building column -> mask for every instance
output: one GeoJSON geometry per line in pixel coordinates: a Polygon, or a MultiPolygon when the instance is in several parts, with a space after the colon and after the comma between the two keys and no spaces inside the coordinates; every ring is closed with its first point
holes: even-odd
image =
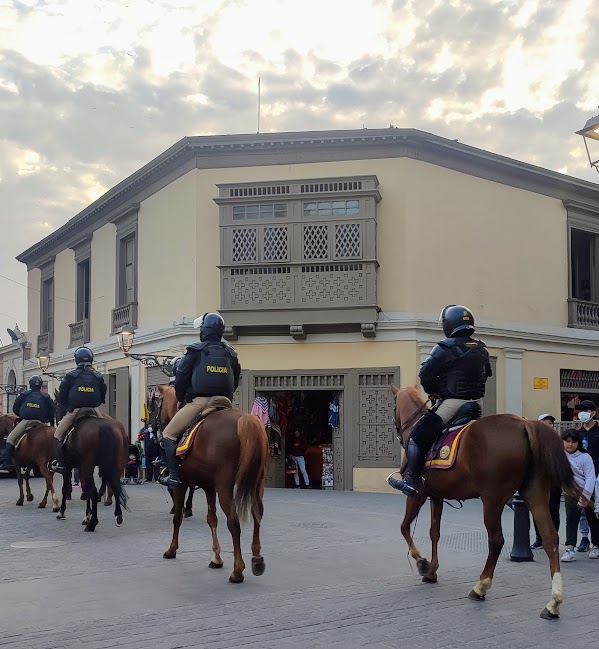
{"type": "Polygon", "coordinates": [[[524,350],[518,349],[506,348],[505,353],[505,412],[521,416],[522,414],[522,361],[524,350]]]}
{"type": "Polygon", "coordinates": [[[137,439],[137,434],[141,427],[141,419],[143,415],[142,398],[142,393],[145,389],[145,374],[144,367],[139,360],[130,359],[129,373],[130,377],[130,422],[131,440],[137,439]]]}

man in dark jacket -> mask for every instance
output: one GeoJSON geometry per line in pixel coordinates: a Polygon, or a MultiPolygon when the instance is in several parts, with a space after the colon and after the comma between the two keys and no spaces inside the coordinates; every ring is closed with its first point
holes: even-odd
{"type": "Polygon", "coordinates": [[[16,445],[20,438],[24,435],[29,424],[33,421],[54,425],[54,403],[48,394],[41,391],[43,383],[41,376],[33,375],[29,381],[30,389],[21,393],[17,398],[13,406],[13,413],[22,420],[15,427],[7,438],[0,470],[10,470],[12,466],[12,461],[16,445]]]}
{"type": "Polygon", "coordinates": [[[52,464],[51,469],[56,472],[63,473],[67,470],[64,459],[63,442],[64,438],[72,426],[78,411],[82,408],[88,408],[93,409],[97,417],[102,417],[98,407],[105,402],[106,386],[101,374],[93,370],[92,366],[93,360],[93,353],[88,347],[80,347],[75,352],[74,356],[77,368],[68,373],[62,380],[59,389],[59,395],[60,403],[66,405],[67,412],[59,422],[54,435],[54,443],[57,460],[52,464]]]}
{"type": "Polygon", "coordinates": [[[225,328],[224,319],[217,313],[207,313],[197,322],[200,329],[200,342],[189,346],[185,354],[177,364],[175,380],[175,390],[178,401],[186,403],[175,415],[163,431],[163,444],[169,471],[169,478],[161,478],[160,482],[167,486],[173,487],[181,484],[179,464],[176,455],[178,441],[186,430],[199,416],[205,409],[211,397],[222,396],[231,399],[239,384],[241,370],[236,351],[221,339],[225,328]]]}
{"type": "Polygon", "coordinates": [[[472,338],[474,331],[474,319],[470,310],[461,305],[449,305],[443,309],[440,318],[446,339],[438,343],[421,367],[419,375],[423,389],[431,396],[439,399],[433,409],[427,411],[414,427],[406,449],[407,459],[407,471],[404,479],[400,481],[390,476],[387,482],[394,488],[408,496],[417,495],[426,454],[443,428],[466,402],[480,402],[485,393],[485,383],[492,374],[488,352],[483,342],[472,338]]]}

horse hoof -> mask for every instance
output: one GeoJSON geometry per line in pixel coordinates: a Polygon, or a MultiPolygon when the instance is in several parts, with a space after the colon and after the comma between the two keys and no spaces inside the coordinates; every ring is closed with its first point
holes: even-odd
{"type": "Polygon", "coordinates": [[[468,598],[473,601],[484,601],[485,599],[485,595],[482,595],[478,594],[474,589],[469,593],[468,598]]]}
{"type": "Polygon", "coordinates": [[[166,559],[175,559],[176,557],[176,552],[172,552],[169,550],[168,550],[163,554],[163,558],[166,559]]]}
{"type": "Polygon", "coordinates": [[[20,500],[16,502],[16,506],[23,506],[23,502],[24,501],[20,500]]]}
{"type": "Polygon", "coordinates": [[[47,503],[45,503],[41,502],[38,506],[38,508],[43,509],[45,508],[47,503]]]}
{"type": "Polygon", "coordinates": [[[28,502],[30,502],[34,500],[34,496],[32,494],[28,494],[26,498],[28,502]]]}
{"type": "Polygon", "coordinates": [[[115,523],[117,527],[121,527],[123,523],[123,517],[121,516],[117,516],[116,519],[115,523]]]}
{"type": "Polygon", "coordinates": [[[420,576],[425,576],[429,573],[430,569],[430,563],[427,559],[421,558],[416,562],[418,572],[420,576]]]}
{"type": "Polygon", "coordinates": [[[425,575],[424,577],[423,575],[422,582],[425,583],[437,583],[437,578],[436,576],[432,577],[432,576],[425,575]]]}
{"type": "Polygon", "coordinates": [[[260,576],[264,574],[265,568],[265,562],[263,557],[255,557],[257,558],[252,558],[251,562],[252,568],[252,573],[256,576],[260,576]]]}
{"type": "Polygon", "coordinates": [[[56,518],[58,519],[56,520],[62,521],[66,520],[66,519],[65,515],[59,514],[56,518]]]}
{"type": "Polygon", "coordinates": [[[551,613],[547,608],[543,608],[545,609],[541,612],[540,617],[542,619],[551,620],[558,619],[559,615],[551,613]]]}
{"type": "Polygon", "coordinates": [[[95,526],[92,527],[92,526],[87,525],[84,531],[87,532],[94,532],[95,530],[95,526]]]}
{"type": "Polygon", "coordinates": [[[189,518],[193,516],[193,512],[190,510],[185,510],[184,513],[184,518],[189,518]]]}
{"type": "Polygon", "coordinates": [[[52,509],[53,513],[57,513],[59,512],[59,508],[57,507],[52,509]]]}
{"type": "Polygon", "coordinates": [[[85,518],[84,518],[81,524],[84,525],[88,525],[90,521],[88,517],[87,517],[85,518]]]}
{"type": "Polygon", "coordinates": [[[237,576],[233,573],[232,572],[229,578],[229,582],[234,583],[241,583],[245,580],[243,574],[237,576]]]}
{"type": "Polygon", "coordinates": [[[216,569],[222,568],[224,564],[223,564],[222,560],[220,564],[213,561],[212,560],[209,564],[209,568],[216,569]]]}

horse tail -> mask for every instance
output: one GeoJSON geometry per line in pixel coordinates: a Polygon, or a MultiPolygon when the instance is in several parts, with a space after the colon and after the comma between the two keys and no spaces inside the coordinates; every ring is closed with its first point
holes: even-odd
{"type": "Polygon", "coordinates": [[[564,450],[563,445],[558,435],[549,430],[546,423],[535,421],[525,421],[525,427],[533,458],[533,470],[549,481],[552,487],[560,487],[565,494],[579,498],[582,492],[574,480],[574,475],[569,461],[564,450]]]}
{"type": "Polygon", "coordinates": [[[268,455],[268,444],[266,432],[263,425],[257,417],[245,413],[237,420],[237,432],[240,442],[240,455],[238,467],[235,479],[236,488],[234,501],[238,517],[242,522],[246,521],[250,511],[255,519],[260,521],[262,516],[259,503],[258,493],[264,478],[265,468],[268,455]]]}
{"type": "Polygon", "coordinates": [[[127,504],[127,495],[121,483],[119,469],[119,455],[122,451],[116,441],[117,433],[120,441],[121,435],[113,427],[110,422],[105,420],[100,422],[98,430],[97,462],[99,470],[99,474],[102,481],[110,486],[115,498],[117,498],[122,508],[129,512],[127,504]]]}

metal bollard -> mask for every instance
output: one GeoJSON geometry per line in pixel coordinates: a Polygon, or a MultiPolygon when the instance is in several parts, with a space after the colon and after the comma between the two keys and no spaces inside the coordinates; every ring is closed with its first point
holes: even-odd
{"type": "Polygon", "coordinates": [[[517,491],[512,499],[512,503],[514,515],[514,541],[510,556],[510,561],[520,562],[533,561],[534,559],[530,544],[530,516],[527,508],[519,493],[517,491]]]}

